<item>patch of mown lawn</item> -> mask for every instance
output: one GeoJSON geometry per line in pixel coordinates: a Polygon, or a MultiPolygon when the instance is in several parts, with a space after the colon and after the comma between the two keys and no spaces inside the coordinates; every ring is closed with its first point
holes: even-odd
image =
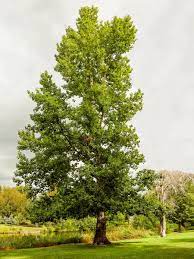
{"type": "Polygon", "coordinates": [[[19,259],[32,258],[54,258],[61,259],[59,258],[77,259],[82,258],[87,259],[118,258],[139,258],[146,259],[150,258],[159,259],[180,259],[184,258],[189,259],[194,258],[194,232],[186,232],[181,234],[177,233],[169,234],[167,238],[154,237],[116,242],[109,246],[101,246],[99,247],[91,245],[77,244],[55,246],[46,248],[22,249],[10,251],[0,251],[0,258],[10,259],[13,258],[19,259]]]}

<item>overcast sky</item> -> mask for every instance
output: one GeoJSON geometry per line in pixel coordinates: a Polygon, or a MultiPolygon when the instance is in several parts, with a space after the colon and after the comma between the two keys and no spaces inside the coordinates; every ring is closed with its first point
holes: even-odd
{"type": "Polygon", "coordinates": [[[144,110],[136,116],[136,127],[141,140],[141,147],[146,159],[145,167],[156,169],[182,170],[183,171],[194,172],[194,4],[193,0],[119,0],[86,1],[76,0],[14,0],[0,1],[1,5],[0,12],[0,184],[11,185],[16,162],[17,131],[24,127],[29,120],[29,114],[32,110],[32,104],[26,93],[28,89],[33,90],[38,84],[40,73],[47,69],[52,73],[55,62],[54,57],[56,50],[56,43],[60,41],[65,29],[68,25],[74,25],[80,6],[93,5],[100,7],[100,18],[106,20],[115,15],[119,16],[130,15],[138,29],[138,39],[130,56],[133,69],[133,87],[140,88],[144,93],[144,110]]]}

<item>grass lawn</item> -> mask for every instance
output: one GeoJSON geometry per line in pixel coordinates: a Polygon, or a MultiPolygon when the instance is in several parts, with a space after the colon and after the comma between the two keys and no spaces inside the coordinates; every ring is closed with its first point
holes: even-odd
{"type": "Polygon", "coordinates": [[[160,259],[171,259],[175,258],[177,259],[186,258],[190,259],[194,258],[194,232],[190,231],[191,232],[181,233],[182,234],[176,233],[170,234],[167,238],[163,239],[159,237],[153,237],[141,239],[123,241],[121,242],[116,242],[110,246],[106,246],[96,247],[96,246],[80,244],[76,245],[65,245],[55,246],[47,248],[43,248],[25,249],[9,251],[0,251],[0,258],[4,258],[9,259],[14,258],[18,259],[31,258],[67,258],[71,259],[82,258],[86,259],[93,258],[132,258],[140,258],[145,259],[149,258],[160,259]]]}

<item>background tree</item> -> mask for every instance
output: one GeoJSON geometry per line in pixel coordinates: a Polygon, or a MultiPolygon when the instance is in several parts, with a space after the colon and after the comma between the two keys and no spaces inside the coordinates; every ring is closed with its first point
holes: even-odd
{"type": "Polygon", "coordinates": [[[50,195],[46,193],[46,194],[40,196],[33,199],[28,207],[28,217],[32,223],[44,223],[49,221],[50,222],[56,222],[67,217],[66,209],[64,199],[55,194],[56,195],[50,195]]]}
{"type": "Polygon", "coordinates": [[[183,227],[184,229],[186,226],[185,224],[190,222],[191,219],[194,215],[193,207],[194,203],[194,199],[193,195],[194,187],[192,182],[191,181],[187,181],[189,182],[185,184],[185,188],[181,190],[178,189],[173,198],[174,202],[174,204],[172,212],[170,213],[170,217],[172,220],[174,222],[178,224],[178,228],[179,232],[181,232],[183,227]]]}
{"type": "Polygon", "coordinates": [[[188,222],[192,229],[194,226],[194,179],[192,174],[192,180],[190,185],[189,186],[188,190],[188,194],[190,198],[190,213],[188,222]]]}
{"type": "Polygon", "coordinates": [[[170,219],[173,210],[177,215],[173,217],[176,217],[180,216],[180,206],[184,206],[185,212],[182,211],[182,219],[187,213],[188,204],[182,205],[188,198],[186,198],[186,191],[188,185],[192,179],[192,175],[183,172],[177,171],[171,171],[163,170],[158,172],[158,176],[155,183],[155,187],[152,192],[150,196],[154,207],[154,211],[155,215],[159,218],[160,222],[160,235],[165,238],[166,234],[166,218],[169,217],[170,219]]]}
{"type": "Polygon", "coordinates": [[[20,191],[16,188],[6,187],[1,187],[0,190],[0,215],[3,217],[7,217],[7,218],[19,216],[17,215],[21,214],[25,214],[28,203],[27,197],[26,197],[25,193],[24,193],[20,191]]]}
{"type": "Polygon", "coordinates": [[[106,237],[106,222],[105,211],[124,211],[128,208],[129,201],[137,194],[135,178],[135,172],[144,160],[143,155],[138,152],[139,139],[134,128],[130,122],[136,113],[142,109],[142,94],[140,90],[132,91],[130,76],[132,70],[130,66],[127,54],[134,45],[136,30],[129,15],[123,18],[114,17],[111,21],[104,22],[98,21],[98,9],[93,7],[85,7],[80,9],[79,15],[75,28],[67,28],[61,42],[57,45],[56,66],[55,70],[60,73],[64,82],[62,86],[56,86],[51,76],[46,72],[41,75],[40,86],[35,92],[29,92],[30,97],[37,104],[31,117],[32,122],[23,130],[19,132],[18,155],[18,161],[15,181],[20,185],[23,181],[30,195],[34,196],[38,193],[43,193],[57,190],[64,199],[66,210],[69,214],[82,216],[90,214],[97,214],[97,222],[94,243],[110,243],[106,237]]]}

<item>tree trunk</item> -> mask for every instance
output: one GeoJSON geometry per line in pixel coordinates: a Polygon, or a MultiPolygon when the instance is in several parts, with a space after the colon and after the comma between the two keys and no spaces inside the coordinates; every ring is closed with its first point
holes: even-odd
{"type": "Polygon", "coordinates": [[[178,232],[182,232],[182,225],[180,221],[178,224],[178,232]]]}
{"type": "Polygon", "coordinates": [[[106,234],[106,220],[105,213],[101,211],[97,216],[97,220],[95,236],[93,242],[93,244],[101,245],[104,244],[111,244],[111,242],[107,239],[106,234]]]}
{"type": "Polygon", "coordinates": [[[160,235],[161,237],[165,237],[166,235],[166,218],[164,214],[163,214],[161,219],[160,222],[160,235]]]}

